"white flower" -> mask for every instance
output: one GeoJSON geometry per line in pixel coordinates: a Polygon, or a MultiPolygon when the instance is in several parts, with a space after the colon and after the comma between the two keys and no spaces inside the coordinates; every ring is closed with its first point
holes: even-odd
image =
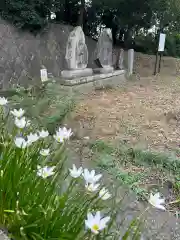
{"type": "Polygon", "coordinates": [[[20,118],[20,119],[16,117],[15,120],[15,124],[18,128],[22,129],[25,128],[25,127],[30,125],[30,122],[28,121],[26,121],[25,117],[20,118]]]}
{"type": "Polygon", "coordinates": [[[0,97],[0,105],[2,106],[7,104],[8,102],[8,100],[4,97],[0,97]]]}
{"type": "Polygon", "coordinates": [[[151,192],[150,196],[149,203],[156,208],[163,210],[166,210],[164,206],[162,204],[166,203],[165,202],[165,199],[160,198],[160,193],[156,193],[154,196],[151,192]]]}
{"type": "Polygon", "coordinates": [[[110,220],[110,217],[109,216],[104,218],[101,218],[100,212],[98,211],[95,215],[94,217],[92,213],[88,213],[87,216],[87,220],[85,220],[85,226],[91,230],[94,234],[98,234],[99,232],[100,231],[104,229],[105,227],[106,229],[107,224],[110,220]]]}
{"type": "Polygon", "coordinates": [[[83,171],[83,169],[81,166],[78,170],[77,168],[73,163],[73,168],[71,169],[69,169],[71,177],[76,178],[80,177],[83,171]]]}
{"type": "Polygon", "coordinates": [[[27,120],[26,123],[26,127],[29,127],[31,125],[31,121],[29,120],[27,120]]]}
{"type": "Polygon", "coordinates": [[[16,137],[14,141],[16,146],[19,148],[22,148],[23,149],[27,147],[27,142],[24,138],[20,137],[16,137]]]}
{"type": "Polygon", "coordinates": [[[111,196],[111,195],[107,189],[106,188],[102,188],[99,193],[99,197],[103,200],[108,200],[111,196]]]}
{"type": "Polygon", "coordinates": [[[19,110],[15,109],[12,111],[11,112],[12,115],[17,118],[22,118],[25,112],[21,107],[19,110]]]}
{"type": "Polygon", "coordinates": [[[55,174],[54,170],[55,168],[55,166],[51,167],[46,166],[42,168],[40,166],[36,167],[38,168],[37,175],[45,179],[48,177],[49,177],[55,174]]]}
{"type": "Polygon", "coordinates": [[[42,149],[41,151],[40,149],[40,154],[43,156],[48,156],[50,154],[50,150],[48,149],[42,149]]]}
{"type": "Polygon", "coordinates": [[[45,138],[49,136],[49,132],[42,129],[43,130],[39,131],[39,137],[41,138],[45,138]]]}
{"type": "Polygon", "coordinates": [[[64,139],[69,139],[72,135],[73,133],[71,129],[67,130],[69,129],[66,129],[66,127],[62,127],[64,128],[59,128],[59,132],[62,132],[64,136],[64,139]]]}
{"type": "Polygon", "coordinates": [[[101,174],[95,175],[95,170],[92,170],[91,173],[88,169],[84,169],[84,173],[82,174],[86,182],[87,183],[91,183],[89,184],[94,183],[95,183],[99,181],[102,176],[101,174]]]}
{"type": "Polygon", "coordinates": [[[89,192],[93,192],[97,191],[100,185],[101,184],[97,184],[91,183],[93,184],[86,184],[85,186],[86,188],[89,192]]]}
{"type": "Polygon", "coordinates": [[[50,17],[52,20],[56,18],[56,14],[52,12],[51,13],[50,17]]]}
{"type": "Polygon", "coordinates": [[[30,145],[31,144],[35,142],[39,139],[39,137],[36,133],[34,134],[30,133],[27,137],[27,141],[30,145]]]}
{"type": "Polygon", "coordinates": [[[60,132],[55,132],[57,133],[53,136],[55,140],[59,143],[63,143],[64,141],[64,137],[60,134],[58,133],[60,132]]]}
{"type": "Polygon", "coordinates": [[[70,128],[68,131],[65,127],[63,128],[59,128],[57,132],[56,130],[56,134],[54,135],[54,139],[55,138],[57,142],[62,143],[65,141],[63,140],[69,139],[72,135],[73,134],[70,128]]]}

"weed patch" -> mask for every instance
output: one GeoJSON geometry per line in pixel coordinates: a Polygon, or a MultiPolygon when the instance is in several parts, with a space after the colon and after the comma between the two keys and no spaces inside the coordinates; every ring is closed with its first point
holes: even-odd
{"type": "Polygon", "coordinates": [[[179,188],[180,161],[175,155],[162,153],[154,152],[147,151],[135,148],[130,148],[125,145],[115,147],[102,141],[96,141],[90,144],[90,146],[95,155],[96,162],[99,167],[105,170],[114,178],[118,180],[123,184],[127,186],[136,193],[137,197],[141,199],[146,199],[149,191],[156,190],[163,186],[167,181],[168,185],[174,194],[173,198],[178,197],[180,193],[179,188]]]}

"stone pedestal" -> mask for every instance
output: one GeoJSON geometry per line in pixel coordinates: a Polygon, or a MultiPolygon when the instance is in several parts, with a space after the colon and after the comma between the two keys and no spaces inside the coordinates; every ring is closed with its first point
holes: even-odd
{"type": "Polygon", "coordinates": [[[132,75],[133,73],[134,59],[134,49],[129,49],[128,52],[128,75],[132,75]]]}
{"type": "Polygon", "coordinates": [[[80,85],[84,84],[91,83],[95,84],[100,82],[102,85],[104,81],[108,84],[108,82],[111,83],[111,79],[115,77],[117,83],[121,81],[122,78],[125,79],[125,71],[123,70],[117,70],[110,73],[106,73],[96,74],[89,76],[76,78],[70,79],[61,78],[60,81],[61,84],[67,86],[71,86],[80,85]]]}
{"type": "Polygon", "coordinates": [[[108,66],[101,68],[97,68],[93,69],[93,72],[96,74],[105,74],[114,72],[114,68],[110,66],[108,66]]]}
{"type": "Polygon", "coordinates": [[[82,77],[91,76],[93,74],[93,70],[90,68],[84,68],[86,69],[81,69],[69,70],[65,70],[61,72],[61,74],[62,78],[67,79],[72,79],[82,77]]]}

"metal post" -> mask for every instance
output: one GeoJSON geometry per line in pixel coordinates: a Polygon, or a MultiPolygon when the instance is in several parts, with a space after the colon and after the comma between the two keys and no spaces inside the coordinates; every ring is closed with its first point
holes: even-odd
{"type": "Polygon", "coordinates": [[[160,73],[161,67],[162,54],[162,52],[160,52],[160,57],[159,62],[158,73],[160,73]]]}
{"type": "Polygon", "coordinates": [[[156,75],[157,71],[156,73],[157,68],[158,58],[158,52],[157,50],[156,57],[155,66],[154,71],[154,75],[156,75]]]}

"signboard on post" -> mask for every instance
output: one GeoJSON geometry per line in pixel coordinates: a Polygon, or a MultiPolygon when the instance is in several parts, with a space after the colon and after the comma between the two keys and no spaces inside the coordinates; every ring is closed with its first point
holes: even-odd
{"type": "Polygon", "coordinates": [[[165,47],[165,44],[166,34],[160,33],[159,42],[158,52],[163,52],[165,47]]]}
{"type": "Polygon", "coordinates": [[[155,65],[154,74],[155,76],[157,72],[158,56],[160,57],[159,62],[158,73],[160,73],[161,65],[162,56],[165,48],[165,44],[166,34],[162,33],[160,33],[159,38],[159,43],[157,51],[155,65]]]}

